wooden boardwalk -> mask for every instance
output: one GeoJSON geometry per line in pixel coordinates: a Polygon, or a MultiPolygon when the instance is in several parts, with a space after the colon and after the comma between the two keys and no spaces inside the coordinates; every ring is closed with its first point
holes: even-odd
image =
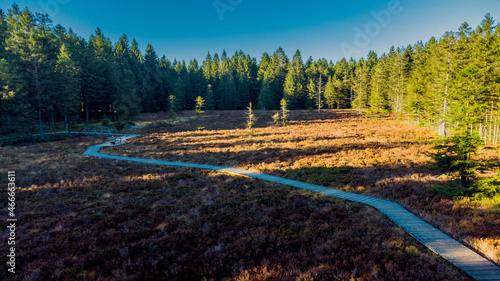
{"type": "MultiPolygon", "coordinates": [[[[372,206],[389,217],[393,221],[404,229],[424,245],[456,266],[476,280],[500,281],[500,268],[470,249],[425,222],[394,202],[366,196],[351,193],[311,184],[286,179],[279,177],[259,173],[237,168],[177,162],[116,156],[99,153],[100,148],[108,146],[112,146],[108,143],[89,147],[84,154],[95,157],[136,162],[150,164],[195,168],[212,170],[250,177],[307,190],[339,198],[372,206]]],[[[139,136],[137,135],[128,135],[127,139],[139,136]]]]}

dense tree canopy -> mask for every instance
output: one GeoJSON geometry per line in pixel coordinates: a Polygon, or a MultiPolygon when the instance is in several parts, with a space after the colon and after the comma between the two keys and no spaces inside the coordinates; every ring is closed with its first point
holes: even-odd
{"type": "Polygon", "coordinates": [[[141,53],[137,41],[133,38],[131,44],[125,33],[115,44],[98,28],[88,41],[59,25],[54,27],[47,14],[34,14],[27,8],[21,9],[15,5],[6,13],[0,10],[0,134],[24,134],[38,129],[43,136],[44,127],[51,126],[55,120],[64,121],[69,131],[73,122],[87,123],[92,119],[106,117],[115,120],[128,120],[143,112],[195,109],[195,99],[202,96],[208,110],[244,110],[250,102],[261,109],[279,109],[281,100],[285,98],[290,109],[337,108],[350,108],[374,114],[389,112],[404,113],[418,123],[439,129],[440,134],[444,136],[454,132],[468,130],[492,141],[498,135],[500,86],[500,30],[489,13],[475,30],[464,22],[457,33],[449,32],[439,38],[431,38],[428,42],[397,48],[391,48],[387,54],[378,55],[371,51],[365,60],[342,59],[335,63],[322,59],[315,61],[310,57],[304,62],[299,50],[289,59],[281,47],[271,54],[264,53],[259,61],[240,51],[229,57],[225,50],[220,54],[208,54],[203,62],[168,61],[165,56],[159,57],[152,45],[146,46],[145,53],[141,53]]]}

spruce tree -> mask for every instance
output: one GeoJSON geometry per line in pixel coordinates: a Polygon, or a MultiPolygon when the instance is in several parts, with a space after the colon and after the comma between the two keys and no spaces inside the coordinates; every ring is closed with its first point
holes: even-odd
{"type": "Polygon", "coordinates": [[[307,107],[308,109],[312,109],[314,104],[314,102],[318,100],[318,96],[319,92],[318,85],[317,81],[313,78],[309,78],[307,86],[308,98],[307,107]]]}
{"type": "Polygon", "coordinates": [[[206,104],[206,109],[209,110],[214,110],[215,108],[215,103],[213,90],[211,85],[209,84],[207,87],[206,104]]]}
{"type": "Polygon", "coordinates": [[[449,31],[437,44],[430,43],[430,58],[428,62],[429,71],[428,76],[430,80],[428,84],[432,93],[427,105],[428,106],[427,111],[431,113],[431,122],[440,125],[440,135],[445,138],[447,137],[448,133],[449,115],[451,87],[455,80],[456,66],[456,38],[454,34],[449,31]]]}
{"type": "Polygon", "coordinates": [[[177,111],[183,110],[185,105],[185,98],[186,100],[185,94],[186,90],[186,86],[182,78],[180,76],[175,83],[174,86],[173,96],[175,97],[175,102],[173,105],[174,110],[177,111]]]}
{"type": "Polygon", "coordinates": [[[387,112],[389,108],[388,99],[388,92],[387,73],[386,62],[387,58],[384,54],[378,62],[374,67],[372,71],[373,72],[371,80],[371,91],[369,101],[370,109],[370,113],[374,114],[377,116],[381,113],[387,112]]]}
{"type": "Polygon", "coordinates": [[[80,81],[78,75],[79,70],[73,61],[64,43],[61,47],[55,69],[55,71],[58,75],[58,91],[56,94],[59,106],[64,109],[64,114],[67,126],[68,134],[71,135],[71,118],[74,113],[78,112],[79,107],[78,107],[81,102],[79,95],[80,85],[80,81]]]}
{"type": "Polygon", "coordinates": [[[360,60],[357,67],[355,71],[355,77],[353,83],[353,87],[355,94],[353,100],[353,107],[359,111],[368,109],[369,107],[370,85],[371,76],[370,74],[370,70],[368,66],[364,60],[360,60]]]}
{"type": "Polygon", "coordinates": [[[47,20],[44,16],[39,14],[35,17],[27,7],[21,12],[18,7],[14,5],[12,10],[10,10],[7,20],[10,26],[9,31],[9,35],[5,43],[6,50],[12,54],[11,65],[15,66],[14,71],[20,79],[15,79],[13,83],[17,91],[27,93],[27,98],[30,103],[32,108],[37,112],[40,137],[44,139],[44,125],[43,127],[44,112],[48,110],[53,110],[53,100],[51,93],[48,89],[50,85],[49,81],[53,78],[53,64],[49,59],[49,55],[50,47],[43,44],[53,37],[52,31],[46,29],[47,20]]]}
{"type": "Polygon", "coordinates": [[[328,77],[328,80],[325,86],[324,94],[325,102],[330,110],[331,109],[332,109],[335,103],[335,93],[336,91],[333,79],[333,77],[328,77]]]}
{"type": "Polygon", "coordinates": [[[297,50],[293,58],[293,62],[289,66],[284,86],[284,97],[287,101],[291,109],[303,109],[305,105],[306,100],[305,81],[305,74],[303,62],[301,56],[300,51],[297,50]]]}

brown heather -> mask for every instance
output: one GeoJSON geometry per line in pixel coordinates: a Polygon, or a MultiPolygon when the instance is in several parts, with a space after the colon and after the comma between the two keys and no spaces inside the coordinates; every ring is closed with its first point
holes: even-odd
{"type": "MultiPolygon", "coordinates": [[[[18,209],[18,275],[7,276],[5,257],[0,258],[0,279],[25,280],[468,280],[462,273],[429,251],[374,209],[361,205],[257,180],[200,170],[148,165],[88,157],[81,155],[88,146],[103,141],[90,138],[81,138],[66,141],[2,148],[0,173],[4,175],[7,170],[16,170],[20,188],[17,193],[18,209]]],[[[413,128],[392,119],[370,120],[347,111],[318,114],[303,111],[290,113],[290,126],[280,127],[272,125],[271,111],[266,117],[257,112],[256,135],[250,140],[245,132],[245,112],[209,112],[204,119],[180,122],[175,133],[161,121],[138,130],[143,136],[122,147],[103,149],[104,153],[166,160],[235,166],[391,200],[399,203],[443,231],[471,245],[494,261],[499,261],[500,223],[498,206],[476,203],[470,200],[452,201],[436,194],[428,188],[432,183],[443,184],[450,177],[432,174],[426,167],[429,159],[423,152],[430,150],[431,133],[426,130],[413,128]]],[[[167,117],[160,115],[142,115],[142,121],[162,120],[167,117]]],[[[6,210],[5,189],[1,196],[1,209],[6,210]]],[[[0,240],[5,241],[7,233],[3,225],[0,240]]],[[[1,212],[0,220],[6,221],[6,212],[1,212]]]]}
{"type": "MultiPolygon", "coordinates": [[[[431,151],[435,134],[427,129],[412,127],[395,118],[369,119],[348,110],[321,113],[302,111],[291,111],[289,126],[273,126],[270,111],[265,117],[256,112],[258,122],[255,136],[250,142],[244,133],[244,112],[214,112],[205,118],[206,131],[195,131],[194,123],[184,122],[178,126],[179,133],[171,134],[168,130],[151,126],[146,131],[150,134],[135,140],[128,146],[110,149],[112,154],[227,166],[234,166],[334,188],[395,201],[442,231],[472,247],[496,263],[500,263],[500,201],[486,199],[478,203],[467,199],[458,201],[447,199],[430,190],[432,184],[445,185],[452,176],[433,173],[428,169],[430,158],[425,153],[431,151]]],[[[479,156],[483,160],[498,161],[498,151],[484,148],[479,156]]],[[[153,121],[158,115],[143,116],[144,120],[153,121]]]]}

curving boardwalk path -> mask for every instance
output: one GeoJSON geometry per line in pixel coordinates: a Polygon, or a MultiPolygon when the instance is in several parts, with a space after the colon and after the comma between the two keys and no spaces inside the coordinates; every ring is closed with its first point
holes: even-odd
{"type": "MultiPolygon", "coordinates": [[[[337,190],[325,187],[286,179],[274,176],[259,173],[237,168],[177,162],[116,156],[105,154],[98,152],[103,147],[112,146],[108,143],[101,144],[89,147],[84,153],[85,155],[109,159],[128,161],[150,164],[196,168],[224,172],[251,177],[298,188],[304,189],[339,198],[368,205],[377,209],[386,215],[393,221],[401,227],[427,247],[453,264],[458,267],[476,280],[500,281],[500,268],[494,264],[468,248],[425,222],[408,211],[399,205],[390,201],[380,199],[337,190]]],[[[127,139],[137,137],[140,135],[127,135],[127,139]]]]}

